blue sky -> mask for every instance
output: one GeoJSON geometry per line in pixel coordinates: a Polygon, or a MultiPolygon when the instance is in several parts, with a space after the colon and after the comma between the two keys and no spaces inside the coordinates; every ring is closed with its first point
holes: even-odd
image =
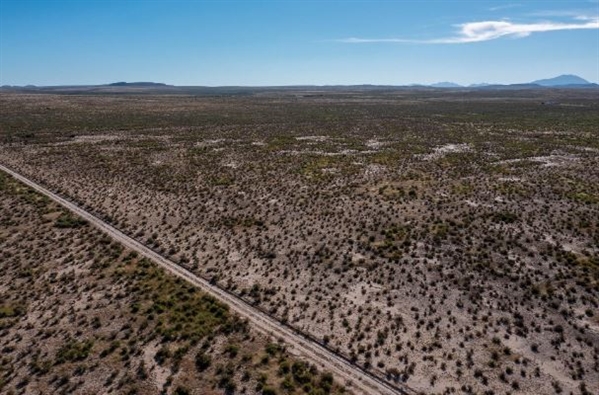
{"type": "Polygon", "coordinates": [[[37,0],[0,0],[0,84],[25,85],[99,84],[120,81],[152,81],[180,85],[202,85],[403,84],[451,81],[463,84],[484,82],[497,83],[517,83],[564,74],[575,74],[594,82],[599,82],[599,0],[571,1],[427,1],[315,1],[311,0],[229,1],[37,0]]]}

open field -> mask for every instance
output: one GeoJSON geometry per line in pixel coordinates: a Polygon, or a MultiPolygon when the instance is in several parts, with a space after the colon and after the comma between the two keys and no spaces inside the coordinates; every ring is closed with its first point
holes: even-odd
{"type": "MultiPolygon", "coordinates": [[[[328,350],[313,339],[308,339],[306,335],[277,320],[267,313],[258,309],[232,293],[225,290],[217,284],[200,277],[133,239],[99,218],[66,199],[52,192],[0,164],[0,171],[7,173],[33,190],[54,201],[71,212],[71,214],[79,217],[75,223],[79,224],[87,222],[101,231],[116,242],[129,249],[132,253],[149,260],[163,269],[204,292],[207,297],[211,297],[225,304],[235,314],[244,319],[243,325],[250,326],[259,333],[270,338],[276,338],[278,342],[284,344],[292,354],[300,356],[313,363],[311,370],[321,368],[349,385],[351,389],[358,393],[369,394],[373,393],[409,395],[414,392],[404,385],[392,385],[384,380],[374,376],[367,370],[362,369],[341,356],[328,350]]],[[[65,221],[58,221],[57,227],[65,227],[65,221]]],[[[291,392],[291,388],[287,385],[281,387],[287,392],[291,392]]]]}
{"type": "MultiPolygon", "coordinates": [[[[597,91],[554,90],[501,92],[377,91],[269,91],[237,96],[0,94],[0,162],[66,196],[186,268],[236,294],[389,381],[406,384],[425,393],[537,394],[595,393],[599,385],[599,103],[597,91]]],[[[36,238],[23,238],[11,251],[25,253],[36,238]]],[[[104,287],[125,287],[106,273],[104,287]]],[[[39,229],[39,237],[58,228],[39,229]]],[[[98,233],[85,227],[71,232],[98,233]]],[[[87,287],[71,280],[68,287],[87,287]]],[[[18,220],[5,211],[8,223],[18,220]]],[[[10,336],[24,336],[20,327],[10,336]]]]}
{"type": "Polygon", "coordinates": [[[7,394],[91,393],[148,394],[286,393],[346,393],[341,387],[334,384],[331,373],[319,373],[315,366],[290,356],[285,345],[253,330],[247,322],[231,312],[227,306],[178,278],[172,276],[134,251],[126,249],[89,224],[38,193],[0,172],[0,212],[3,218],[0,236],[3,266],[0,276],[0,345],[2,352],[0,363],[0,392],[7,394]]]}

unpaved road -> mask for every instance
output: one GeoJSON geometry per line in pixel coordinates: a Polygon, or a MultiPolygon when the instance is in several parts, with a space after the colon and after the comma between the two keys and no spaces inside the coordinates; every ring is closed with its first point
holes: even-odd
{"type": "Polygon", "coordinates": [[[303,356],[324,370],[331,372],[339,382],[346,385],[352,391],[359,394],[417,394],[414,390],[407,387],[392,385],[373,375],[360,369],[345,359],[306,337],[294,329],[284,325],[241,299],[214,285],[164,257],[68,200],[54,193],[33,181],[0,164],[0,169],[12,176],[33,189],[55,201],[92,224],[126,247],[150,259],[165,269],[178,276],[225,303],[236,313],[240,316],[248,319],[255,329],[264,334],[283,339],[293,353],[303,356]]]}

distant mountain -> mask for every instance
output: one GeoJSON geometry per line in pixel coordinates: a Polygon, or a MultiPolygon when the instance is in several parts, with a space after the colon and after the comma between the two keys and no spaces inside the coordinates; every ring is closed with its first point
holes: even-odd
{"type": "Polygon", "coordinates": [[[458,88],[462,87],[461,85],[451,82],[440,82],[432,84],[431,83],[430,87],[439,88],[458,88]]]}
{"type": "Polygon", "coordinates": [[[154,87],[167,86],[167,85],[163,83],[147,82],[116,82],[114,83],[108,84],[108,86],[121,87],[154,87]]]}
{"type": "Polygon", "coordinates": [[[491,84],[487,83],[474,83],[476,84],[472,84],[468,85],[468,87],[473,88],[477,88],[491,86],[491,84]]]}
{"type": "Polygon", "coordinates": [[[556,77],[547,79],[542,79],[530,82],[515,84],[497,84],[481,83],[468,85],[467,87],[451,82],[441,82],[429,85],[427,87],[438,88],[460,88],[483,89],[487,90],[492,89],[504,90],[521,89],[557,88],[596,88],[597,84],[592,83],[582,78],[575,75],[561,75],[556,77]]]}
{"type": "Polygon", "coordinates": [[[530,83],[533,84],[549,87],[557,86],[578,85],[589,85],[590,82],[582,78],[575,75],[561,75],[553,78],[537,80],[530,83]]]}
{"type": "Polygon", "coordinates": [[[80,93],[109,94],[119,93],[136,94],[171,94],[175,93],[205,95],[252,95],[259,92],[276,91],[311,91],[310,95],[333,91],[344,91],[349,89],[360,92],[392,90],[397,89],[411,89],[425,91],[447,89],[451,91],[481,91],[494,90],[503,91],[561,89],[584,89],[599,90],[599,85],[574,75],[561,75],[554,78],[537,80],[532,82],[515,84],[487,83],[478,83],[465,86],[449,81],[440,82],[429,85],[420,84],[402,85],[373,85],[369,84],[357,85],[302,85],[280,86],[220,86],[216,87],[204,86],[177,86],[154,82],[117,82],[100,85],[78,85],[44,86],[27,85],[25,86],[5,85],[0,86],[0,92],[43,92],[76,94],[80,93]]]}

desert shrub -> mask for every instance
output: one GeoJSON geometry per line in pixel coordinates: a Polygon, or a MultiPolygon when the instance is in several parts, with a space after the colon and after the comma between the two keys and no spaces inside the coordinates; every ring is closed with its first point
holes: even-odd
{"type": "Polygon", "coordinates": [[[505,212],[500,212],[493,214],[492,218],[495,222],[512,223],[516,222],[518,219],[518,215],[510,212],[504,211],[505,212]]]}
{"type": "Polygon", "coordinates": [[[204,353],[201,352],[196,355],[195,362],[196,367],[199,372],[203,371],[209,368],[211,364],[211,357],[208,355],[204,353]]]}
{"type": "Polygon", "coordinates": [[[173,395],[188,395],[192,393],[185,387],[179,386],[174,390],[173,395]]]}
{"type": "Polygon", "coordinates": [[[270,387],[264,387],[262,390],[262,395],[277,395],[277,394],[276,390],[270,387]]]}
{"type": "Polygon", "coordinates": [[[22,315],[25,313],[25,309],[23,306],[19,305],[12,305],[6,304],[4,305],[0,305],[0,319],[5,318],[17,317],[22,315]]]}
{"type": "Polygon", "coordinates": [[[93,346],[93,341],[85,341],[81,342],[74,340],[68,340],[58,351],[56,355],[56,360],[55,360],[57,364],[68,362],[82,361],[87,358],[93,346]]]}
{"type": "Polygon", "coordinates": [[[89,222],[81,218],[73,215],[69,213],[64,212],[59,216],[54,224],[55,227],[60,228],[79,228],[85,226],[89,222]]]}
{"type": "Polygon", "coordinates": [[[168,358],[170,358],[171,354],[170,350],[166,346],[162,346],[156,353],[154,358],[156,362],[160,365],[163,365],[168,358]]]}
{"type": "Polygon", "coordinates": [[[225,352],[228,353],[231,358],[232,358],[236,357],[239,351],[239,346],[236,344],[228,344],[225,348],[225,352]]]}

